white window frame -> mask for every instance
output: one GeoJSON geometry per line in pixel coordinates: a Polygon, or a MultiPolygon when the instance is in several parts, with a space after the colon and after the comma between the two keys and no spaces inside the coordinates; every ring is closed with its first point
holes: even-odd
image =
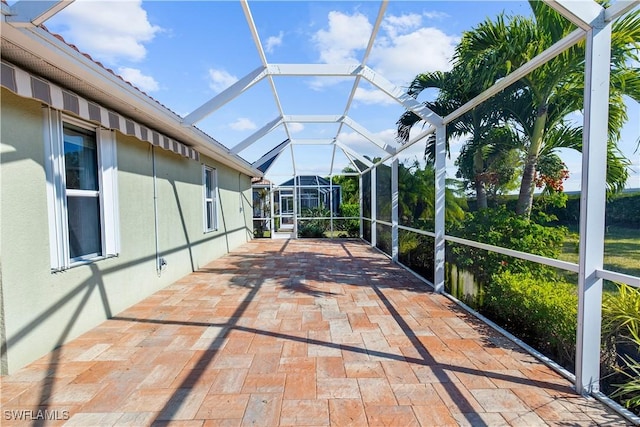
{"type": "Polygon", "coordinates": [[[44,123],[45,167],[49,220],[50,261],[52,271],[61,271],[75,266],[118,255],[120,251],[117,180],[117,155],[114,131],[101,128],[93,124],[83,121],[50,108],[44,106],[43,111],[44,123]],[[63,126],[66,123],[94,132],[96,136],[98,171],[98,183],[99,189],[96,195],[99,199],[101,238],[101,254],[91,254],[71,259],[70,254],[67,203],[67,195],[72,195],[77,192],[87,192],[83,190],[67,190],[66,185],[63,126]]]}
{"type": "Polygon", "coordinates": [[[203,187],[203,228],[205,233],[219,230],[218,229],[218,184],[217,169],[207,165],[203,165],[202,177],[203,187]],[[207,172],[210,172],[211,179],[210,182],[207,178],[207,172]],[[212,206],[211,210],[207,209],[208,205],[212,206]],[[207,217],[211,211],[211,218],[207,217]]]}

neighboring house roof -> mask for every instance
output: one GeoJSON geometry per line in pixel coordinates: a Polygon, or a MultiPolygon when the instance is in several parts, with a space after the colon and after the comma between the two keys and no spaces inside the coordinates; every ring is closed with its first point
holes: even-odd
{"type": "MultiPolygon", "coordinates": [[[[329,180],[319,176],[306,175],[302,175],[297,177],[296,181],[297,181],[296,185],[301,186],[328,186],[332,185],[329,180]]],[[[281,186],[294,186],[294,180],[293,178],[281,184],[281,186]]]]}
{"type": "Polygon", "coordinates": [[[87,54],[80,52],[76,46],[67,43],[60,35],[50,33],[43,25],[36,26],[28,23],[11,24],[5,19],[9,12],[7,4],[2,1],[1,40],[0,50],[3,59],[78,95],[137,122],[220,162],[251,176],[262,176],[262,172],[236,154],[230,153],[226,147],[194,126],[185,126],[181,117],[122,78],[87,54]]]}
{"type": "Polygon", "coordinates": [[[272,163],[280,156],[283,151],[288,145],[290,141],[287,139],[276,146],[265,154],[258,160],[254,164],[261,172],[265,173],[272,163]]]}
{"type": "Polygon", "coordinates": [[[258,186],[270,186],[272,182],[264,178],[252,178],[252,182],[251,180],[252,186],[260,187],[258,186]]]}

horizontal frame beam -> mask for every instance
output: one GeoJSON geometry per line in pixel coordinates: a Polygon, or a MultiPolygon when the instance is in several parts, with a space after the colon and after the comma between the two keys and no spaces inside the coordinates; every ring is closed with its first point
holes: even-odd
{"type": "Polygon", "coordinates": [[[498,253],[509,256],[546,265],[568,271],[578,273],[578,264],[549,258],[538,255],[523,252],[487,244],[477,242],[457,237],[445,235],[445,240],[456,243],[498,253]]]}
{"type": "Polygon", "coordinates": [[[282,118],[285,123],[336,123],[340,122],[344,118],[340,115],[284,115],[282,118]]]}
{"type": "Polygon", "coordinates": [[[592,23],[602,14],[603,8],[599,4],[592,0],[585,1],[565,0],[543,0],[547,5],[551,7],[574,24],[586,31],[592,27],[592,23]]]}
{"type": "Polygon", "coordinates": [[[324,64],[269,64],[267,67],[268,74],[274,76],[323,76],[346,77],[354,77],[359,74],[362,68],[360,65],[346,65],[324,64]]]}
{"type": "Polygon", "coordinates": [[[291,139],[291,144],[294,145],[331,145],[335,144],[335,139],[331,138],[303,138],[297,139],[293,138],[295,139],[291,139]]]}

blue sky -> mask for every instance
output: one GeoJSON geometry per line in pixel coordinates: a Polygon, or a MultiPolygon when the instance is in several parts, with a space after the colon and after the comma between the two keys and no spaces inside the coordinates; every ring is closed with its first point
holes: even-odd
{"type": "MultiPolygon", "coordinates": [[[[262,64],[259,57],[240,3],[236,1],[110,1],[77,0],[45,24],[51,31],[62,34],[65,38],[180,115],[186,115],[262,64]]],[[[463,31],[501,12],[528,15],[530,6],[525,2],[483,1],[390,1],[367,65],[396,85],[405,86],[420,72],[448,69],[453,50],[463,31]]],[[[249,6],[269,63],[359,63],[380,7],[378,1],[250,1],[249,6]]],[[[197,124],[200,128],[230,148],[279,115],[269,82],[265,79],[197,124]]],[[[284,114],[343,114],[353,83],[353,79],[276,77],[274,81],[284,114]]],[[[389,144],[395,144],[395,123],[404,109],[382,93],[362,83],[349,112],[350,117],[389,144]]],[[[328,174],[332,156],[331,146],[294,146],[297,173],[328,174]]],[[[629,102],[630,120],[623,133],[622,149],[633,162],[635,171],[627,186],[640,188],[640,154],[634,151],[640,128],[640,109],[637,103],[629,102]]],[[[295,138],[333,138],[338,130],[338,125],[305,124],[292,125],[290,129],[295,138]]],[[[282,126],[240,154],[252,162],[286,138],[282,126]]],[[[339,140],[371,157],[383,154],[348,127],[343,128],[339,140]]],[[[565,189],[579,189],[580,155],[565,153],[563,157],[572,173],[565,189]]],[[[272,177],[291,174],[291,155],[286,153],[273,168],[272,177]]],[[[448,168],[450,178],[456,173],[453,163],[461,144],[454,142],[448,168]]],[[[421,158],[422,144],[417,144],[403,156],[421,158]]],[[[346,157],[335,155],[334,172],[347,165],[346,157]]]]}

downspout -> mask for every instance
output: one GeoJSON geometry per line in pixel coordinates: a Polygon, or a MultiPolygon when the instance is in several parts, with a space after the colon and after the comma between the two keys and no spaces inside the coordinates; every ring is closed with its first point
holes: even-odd
{"type": "Polygon", "coordinates": [[[239,214],[241,215],[244,225],[245,225],[246,235],[247,236],[246,241],[249,241],[253,239],[253,187],[250,183],[249,191],[249,195],[250,199],[246,201],[251,203],[247,203],[249,208],[249,212],[245,212],[245,198],[242,187],[242,172],[238,172],[238,184],[239,206],[239,214]],[[247,214],[251,214],[250,223],[248,223],[247,218],[247,214]]]}
{"type": "Polygon", "coordinates": [[[155,237],[155,248],[156,266],[156,270],[158,277],[160,277],[164,260],[160,257],[159,238],[159,231],[158,208],[158,203],[157,201],[158,197],[157,184],[156,167],[155,150],[155,146],[151,145],[152,159],[153,192],[154,217],[155,237]]]}
{"type": "Polygon", "coordinates": [[[298,198],[297,177],[298,176],[294,175],[293,196],[293,205],[294,209],[293,216],[293,239],[298,239],[298,207],[299,203],[298,198]]]}
{"type": "MultiPolygon", "coordinates": [[[[242,189],[241,182],[241,177],[242,173],[238,171],[238,185],[239,205],[239,212],[241,215],[244,211],[244,205],[242,189]]],[[[247,226],[246,217],[244,218],[245,226],[247,226]]]]}

